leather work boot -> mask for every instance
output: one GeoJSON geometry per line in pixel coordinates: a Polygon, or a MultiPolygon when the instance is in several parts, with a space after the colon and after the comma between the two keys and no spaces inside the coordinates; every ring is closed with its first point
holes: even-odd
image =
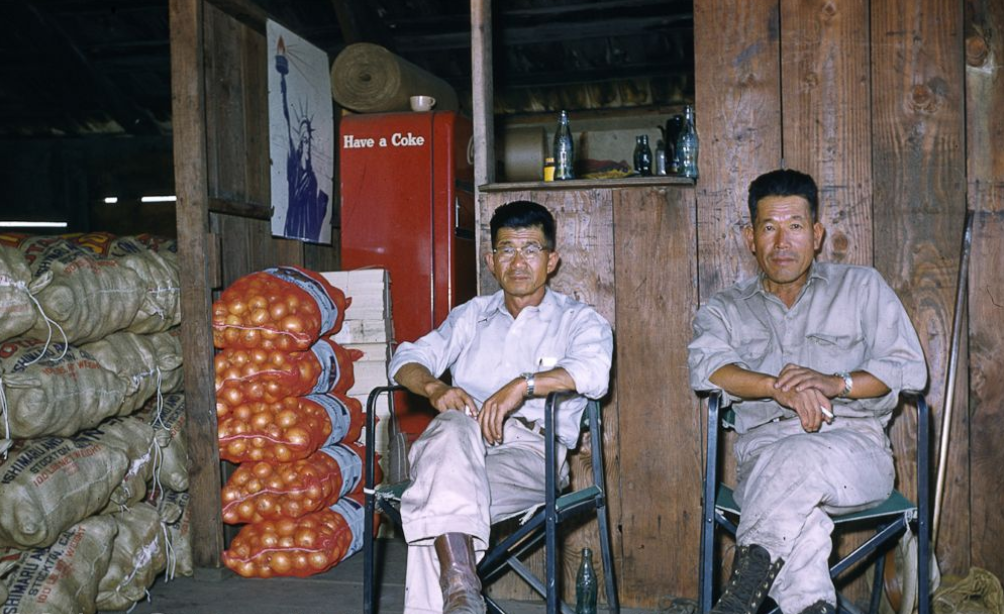
{"type": "Polygon", "coordinates": [[[802,610],[801,614],[835,614],[836,610],[835,606],[823,600],[819,600],[802,610]]]}
{"type": "Polygon", "coordinates": [[[481,584],[476,572],[476,565],[472,536],[460,533],[449,533],[437,537],[434,542],[435,550],[440,562],[440,586],[443,594],[444,614],[485,614],[486,606],[481,594],[481,584]]]}
{"type": "Polygon", "coordinates": [[[780,558],[772,564],[769,552],[761,546],[753,544],[749,546],[740,546],[737,550],[731,577],[720,598],[712,609],[710,614],[755,614],[765,600],[778,572],[784,563],[780,558]]]}

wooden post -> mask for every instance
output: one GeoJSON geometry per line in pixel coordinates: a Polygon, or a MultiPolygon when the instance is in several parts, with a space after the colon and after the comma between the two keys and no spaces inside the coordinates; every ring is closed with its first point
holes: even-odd
{"type": "MultiPolygon", "coordinates": [[[[473,99],[474,176],[475,194],[475,203],[481,203],[480,186],[494,182],[494,108],[492,62],[492,35],[491,0],[471,0],[472,95],[473,99]]],[[[478,255],[478,274],[480,279],[482,262],[480,255],[484,249],[481,243],[480,232],[476,238],[475,250],[478,255]]],[[[480,228],[481,206],[475,206],[475,227],[480,228]]]]}
{"type": "Polygon", "coordinates": [[[206,114],[203,43],[204,8],[202,0],[170,0],[170,17],[173,108],[174,160],[176,182],[178,255],[181,282],[183,351],[190,472],[191,538],[194,565],[200,568],[220,568],[222,548],[221,484],[217,434],[210,308],[209,232],[207,159],[205,118],[206,114]]]}

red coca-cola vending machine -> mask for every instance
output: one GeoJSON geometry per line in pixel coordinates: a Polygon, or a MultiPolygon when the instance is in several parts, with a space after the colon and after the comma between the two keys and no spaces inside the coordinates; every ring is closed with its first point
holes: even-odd
{"type": "MultiPolygon", "coordinates": [[[[474,235],[473,153],[471,120],[453,111],[350,115],[341,119],[340,134],[341,232],[342,266],[347,270],[371,266],[386,268],[390,275],[392,316],[395,342],[413,341],[442,323],[451,308],[475,296],[477,286],[474,235]]],[[[422,432],[433,414],[397,403],[402,429],[412,435],[422,432]]]]}

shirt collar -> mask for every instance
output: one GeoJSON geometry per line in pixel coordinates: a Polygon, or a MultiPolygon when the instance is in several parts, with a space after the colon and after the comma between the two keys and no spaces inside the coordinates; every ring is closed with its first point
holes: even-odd
{"type": "MultiPolygon", "coordinates": [[[[741,288],[740,298],[744,299],[748,299],[756,295],[766,296],[768,293],[763,287],[764,273],[758,270],[758,274],[745,282],[745,287],[741,288]]],[[[801,296],[812,283],[817,279],[824,283],[829,281],[829,272],[825,266],[815,261],[813,261],[810,267],[808,279],[799,296],[801,296]]]]}
{"type": "MultiPolygon", "coordinates": [[[[524,311],[536,311],[539,318],[546,321],[551,319],[553,315],[559,308],[557,296],[549,287],[546,287],[544,297],[539,305],[525,308],[524,311]]],[[[510,319],[514,319],[505,306],[504,295],[503,291],[500,290],[493,294],[486,308],[484,319],[489,320],[498,315],[504,315],[510,319]]]]}

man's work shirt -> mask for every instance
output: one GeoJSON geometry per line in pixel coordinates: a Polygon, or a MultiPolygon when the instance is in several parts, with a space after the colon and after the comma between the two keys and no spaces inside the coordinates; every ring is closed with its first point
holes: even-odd
{"type": "MultiPolygon", "coordinates": [[[[564,368],[572,378],[580,395],[598,400],[607,392],[613,347],[611,327],[607,321],[589,306],[547,288],[540,306],[523,308],[515,320],[506,308],[501,290],[490,296],[477,297],[451,311],[446,321],[440,327],[413,343],[402,343],[395,353],[389,368],[392,377],[406,363],[420,363],[438,378],[449,368],[454,385],[467,391],[480,407],[493,394],[521,374],[564,368]]],[[[581,396],[561,402],[557,416],[557,429],[560,442],[570,449],[577,444],[581,417],[586,401],[581,396]]],[[[513,415],[543,423],[544,398],[528,399],[513,415]]]]}
{"type": "MultiPolygon", "coordinates": [[[[694,337],[688,348],[691,385],[695,391],[718,390],[708,378],[721,367],[732,364],[751,371],[776,376],[787,363],[810,368],[827,375],[839,372],[866,371],[890,387],[890,393],[882,397],[867,399],[832,399],[835,416],[878,418],[884,426],[889,421],[901,390],[920,391],[927,382],[926,364],[917,334],[899,299],[876,270],[866,267],[815,262],[812,266],[807,283],[790,309],[776,296],[763,289],[762,274],[715,294],[698,312],[693,323],[694,337]]],[[[724,393],[723,403],[736,403],[736,430],[741,433],[777,418],[793,417],[795,412],[781,406],[771,399],[741,400],[724,393]]]]}

